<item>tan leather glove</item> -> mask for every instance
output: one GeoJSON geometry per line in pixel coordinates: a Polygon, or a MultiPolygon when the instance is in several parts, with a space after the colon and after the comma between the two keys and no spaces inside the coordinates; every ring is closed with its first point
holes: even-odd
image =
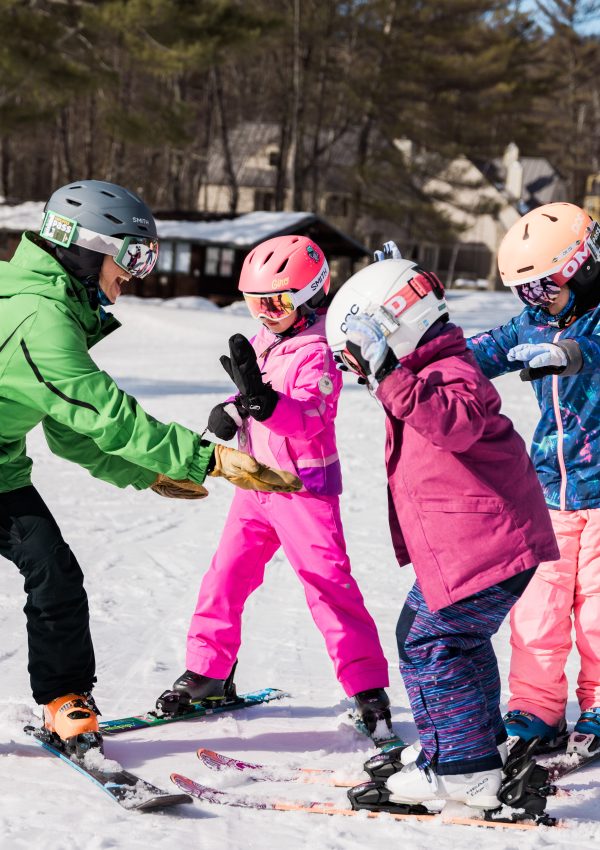
{"type": "Polygon", "coordinates": [[[288,472],[272,468],[259,462],[251,456],[232,448],[219,444],[215,444],[214,455],[215,465],[209,475],[215,477],[221,476],[242,489],[255,490],[266,492],[296,492],[302,488],[302,483],[296,476],[288,472]]]}
{"type": "Polygon", "coordinates": [[[181,480],[174,480],[165,475],[159,474],[154,482],[150,487],[154,492],[162,496],[170,498],[191,499],[200,499],[208,496],[208,491],[201,485],[187,479],[181,480]]]}

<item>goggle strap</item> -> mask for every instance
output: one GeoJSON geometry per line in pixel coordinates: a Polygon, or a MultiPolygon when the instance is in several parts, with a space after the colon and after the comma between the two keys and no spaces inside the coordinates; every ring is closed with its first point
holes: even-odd
{"type": "Polygon", "coordinates": [[[121,238],[104,235],[78,225],[76,230],[75,237],[70,244],[76,244],[87,249],[95,251],[115,257],[118,255],[123,246],[124,240],[121,238]]]}

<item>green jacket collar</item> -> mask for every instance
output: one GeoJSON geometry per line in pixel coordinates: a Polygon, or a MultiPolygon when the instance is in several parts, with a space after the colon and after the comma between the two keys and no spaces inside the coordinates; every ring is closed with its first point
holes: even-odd
{"type": "Polygon", "coordinates": [[[80,281],[69,275],[52,254],[44,248],[41,239],[32,232],[25,232],[18,247],[9,263],[0,263],[0,298],[22,294],[35,295],[62,303],[85,331],[89,348],[121,326],[119,322],[111,313],[106,313],[99,307],[94,309],[91,305],[88,290],[80,281]]]}

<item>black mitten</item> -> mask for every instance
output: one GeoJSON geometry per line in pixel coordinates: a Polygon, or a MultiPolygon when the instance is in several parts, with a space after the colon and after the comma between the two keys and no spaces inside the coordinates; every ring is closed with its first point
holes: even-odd
{"type": "Polygon", "coordinates": [[[208,420],[208,429],[219,438],[227,441],[234,437],[241,426],[244,419],[248,417],[249,413],[243,406],[240,399],[237,398],[232,401],[217,404],[211,411],[208,420]]]}
{"type": "Polygon", "coordinates": [[[530,382],[534,380],[540,379],[548,375],[559,375],[565,372],[566,367],[564,366],[556,367],[558,366],[545,366],[543,367],[526,367],[519,372],[520,379],[524,382],[530,382]]]}
{"type": "Polygon", "coordinates": [[[230,356],[223,355],[220,359],[221,364],[239,390],[241,403],[251,416],[259,421],[263,421],[272,415],[278,400],[278,395],[272,388],[270,383],[264,383],[255,352],[249,341],[241,334],[236,334],[229,339],[230,356]]]}

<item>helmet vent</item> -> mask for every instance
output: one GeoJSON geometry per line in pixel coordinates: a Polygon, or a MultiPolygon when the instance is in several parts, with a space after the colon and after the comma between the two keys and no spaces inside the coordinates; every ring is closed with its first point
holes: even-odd
{"type": "Polygon", "coordinates": [[[558,220],[558,218],[545,213],[542,215],[547,218],[551,221],[553,222],[557,222],[558,220]]]}
{"type": "Polygon", "coordinates": [[[104,217],[110,221],[116,224],[124,224],[124,222],[120,219],[110,214],[106,213],[105,212],[104,217]]]}
{"type": "Polygon", "coordinates": [[[524,231],[523,238],[524,241],[528,239],[529,237],[528,229],[529,225],[527,223],[524,231]]]}
{"type": "Polygon", "coordinates": [[[283,272],[286,267],[288,263],[289,258],[285,258],[285,259],[278,269],[277,268],[276,274],[279,274],[283,272]]]}
{"type": "Polygon", "coordinates": [[[528,267],[524,267],[517,270],[517,273],[523,273],[534,269],[534,266],[526,266],[528,267]]]}
{"type": "Polygon", "coordinates": [[[262,265],[264,265],[263,266],[267,264],[273,255],[274,252],[271,251],[265,258],[262,265]]]}
{"type": "Polygon", "coordinates": [[[105,190],[101,190],[101,194],[111,198],[116,198],[117,196],[115,194],[105,190]]]}
{"type": "Polygon", "coordinates": [[[67,198],[65,202],[72,206],[79,207],[82,205],[81,202],[70,198],[67,198]]]}

